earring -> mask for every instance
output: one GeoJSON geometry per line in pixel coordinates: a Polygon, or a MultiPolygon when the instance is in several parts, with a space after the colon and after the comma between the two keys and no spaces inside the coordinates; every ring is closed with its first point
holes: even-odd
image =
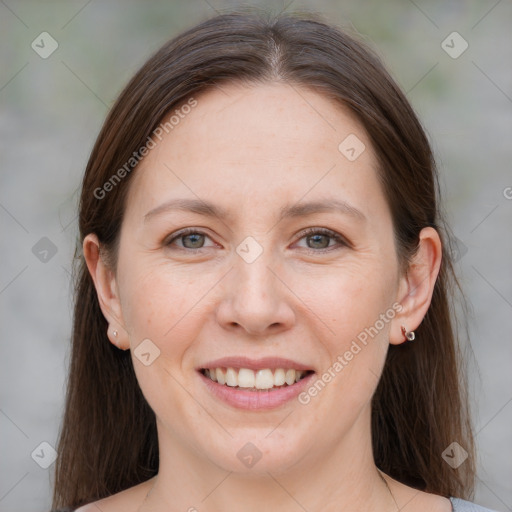
{"type": "Polygon", "coordinates": [[[114,342],[117,347],[120,348],[119,345],[119,340],[117,339],[118,335],[118,331],[113,329],[112,334],[114,338],[114,342]]]}
{"type": "Polygon", "coordinates": [[[402,332],[407,340],[409,341],[413,341],[415,338],[415,332],[413,331],[409,331],[409,333],[403,324],[401,327],[402,332]]]}

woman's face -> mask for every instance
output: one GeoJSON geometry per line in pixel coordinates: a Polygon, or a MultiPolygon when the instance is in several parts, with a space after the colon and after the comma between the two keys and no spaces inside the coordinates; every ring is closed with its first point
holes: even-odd
{"type": "Polygon", "coordinates": [[[392,217],[377,177],[377,160],[363,128],[348,112],[314,91],[283,84],[248,86],[230,84],[196,97],[197,105],[166,133],[136,170],[130,188],[121,233],[114,289],[119,298],[119,321],[130,344],[134,367],[142,392],[157,416],[161,456],[165,450],[231,471],[278,472],[305,463],[310,469],[332,450],[369,447],[370,401],[379,379],[392,332],[399,343],[399,312],[403,291],[393,239],[392,217]],[[293,370],[313,370],[295,385],[283,384],[283,379],[293,380],[293,370]],[[215,383],[201,369],[221,367],[215,383]],[[245,386],[265,388],[245,391],[245,386]],[[218,383],[226,378],[231,385],[218,383]]]}

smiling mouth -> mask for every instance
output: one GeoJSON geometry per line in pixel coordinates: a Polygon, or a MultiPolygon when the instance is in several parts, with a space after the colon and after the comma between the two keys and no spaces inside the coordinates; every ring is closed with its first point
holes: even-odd
{"type": "Polygon", "coordinates": [[[266,391],[288,387],[293,385],[314,372],[313,370],[299,370],[283,368],[254,370],[246,368],[229,368],[204,368],[200,370],[203,375],[216,383],[236,389],[248,391],[266,391]]]}

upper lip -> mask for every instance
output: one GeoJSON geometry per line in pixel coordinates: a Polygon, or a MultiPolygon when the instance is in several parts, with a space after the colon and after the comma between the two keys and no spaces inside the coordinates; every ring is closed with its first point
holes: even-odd
{"type": "Polygon", "coordinates": [[[284,369],[309,370],[314,370],[309,366],[290,359],[277,357],[267,357],[256,359],[251,359],[244,356],[232,356],[222,358],[207,362],[198,367],[197,370],[213,368],[245,368],[254,370],[267,369],[276,369],[280,368],[284,369]]]}

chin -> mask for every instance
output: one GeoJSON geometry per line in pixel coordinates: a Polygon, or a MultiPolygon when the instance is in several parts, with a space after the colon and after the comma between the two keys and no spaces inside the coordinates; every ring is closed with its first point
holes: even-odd
{"type": "Polygon", "coordinates": [[[210,444],[206,457],[217,466],[226,471],[249,476],[268,476],[268,473],[277,474],[285,472],[300,462],[305,451],[302,443],[297,438],[295,443],[290,435],[282,434],[277,436],[276,432],[267,437],[273,429],[266,428],[256,434],[253,428],[249,429],[253,435],[239,435],[230,439],[224,449],[218,445],[221,451],[212,452],[210,444]]]}

